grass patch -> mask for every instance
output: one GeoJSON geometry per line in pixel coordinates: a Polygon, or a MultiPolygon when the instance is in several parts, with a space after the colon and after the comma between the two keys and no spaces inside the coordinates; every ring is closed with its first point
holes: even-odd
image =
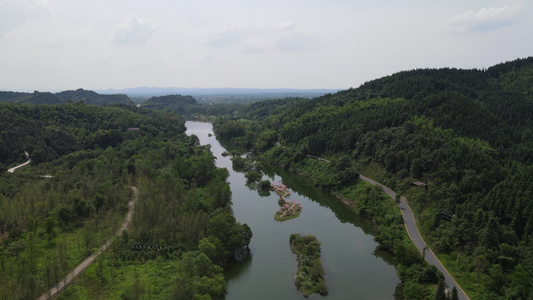
{"type": "Polygon", "coordinates": [[[441,262],[463,290],[471,299],[482,299],[486,289],[482,284],[490,278],[485,274],[480,274],[478,279],[478,273],[467,271],[469,270],[464,270],[450,254],[435,254],[441,262]]]}
{"type": "Polygon", "coordinates": [[[138,297],[143,297],[147,299],[170,299],[172,294],[172,290],[177,277],[179,260],[177,259],[160,259],[148,260],[144,262],[140,261],[130,261],[126,262],[118,260],[109,253],[105,253],[101,257],[76,279],[75,283],[71,286],[62,294],[57,299],[69,300],[80,299],[135,299],[138,297]]]}
{"type": "Polygon", "coordinates": [[[357,205],[357,201],[360,197],[364,196],[367,191],[367,189],[372,187],[372,185],[362,180],[358,180],[356,184],[348,186],[339,191],[334,193],[335,196],[340,199],[346,204],[353,208],[357,205]]]}
{"type": "MultiPolygon", "coordinates": [[[[0,247],[0,257],[4,271],[0,274],[0,278],[5,278],[0,291],[0,299],[4,295],[24,295],[24,297],[36,297],[45,292],[54,285],[112,236],[112,228],[118,228],[119,224],[123,217],[117,212],[110,213],[102,218],[98,224],[92,220],[87,220],[83,226],[78,228],[62,229],[54,226],[52,235],[47,234],[44,228],[40,227],[24,232],[21,237],[4,245],[4,252],[0,247]],[[26,280],[32,280],[34,285],[29,289],[16,283],[23,275],[26,280]]],[[[8,241],[0,241],[5,243],[8,241]]]]}
{"type": "Polygon", "coordinates": [[[367,161],[367,159],[363,158],[358,162],[356,167],[359,173],[363,174],[367,177],[372,178],[378,178],[380,174],[384,172],[385,170],[383,166],[376,162],[372,161],[367,161]]]}

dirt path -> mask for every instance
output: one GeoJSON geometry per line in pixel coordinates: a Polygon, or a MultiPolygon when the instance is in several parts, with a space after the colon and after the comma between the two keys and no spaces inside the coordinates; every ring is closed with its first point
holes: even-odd
{"type": "MultiPolygon", "coordinates": [[[[43,300],[52,299],[56,297],[70,285],[76,277],[93,263],[98,256],[110,246],[112,239],[109,239],[106,243],[101,246],[97,251],[88,257],[77,266],[73,271],[68,274],[56,284],[56,286],[52,288],[48,291],[40,296],[37,300],[43,300]]],[[[125,230],[127,230],[132,218],[136,201],[139,195],[138,189],[133,186],[131,188],[133,192],[132,198],[128,204],[128,213],[125,218],[120,229],[116,233],[117,236],[125,230]]]]}
{"type": "Polygon", "coordinates": [[[28,160],[24,163],[9,169],[7,172],[10,173],[14,173],[15,170],[24,166],[28,165],[30,162],[29,153],[25,151],[25,154],[28,160]]]}

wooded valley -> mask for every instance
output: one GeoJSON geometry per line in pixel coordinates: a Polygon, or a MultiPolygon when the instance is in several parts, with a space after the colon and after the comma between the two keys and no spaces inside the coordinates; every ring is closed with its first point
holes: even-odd
{"type": "Polygon", "coordinates": [[[244,106],[232,117],[219,118],[215,124],[218,135],[252,148],[268,162],[308,176],[320,187],[350,201],[357,212],[367,214],[380,224],[380,232],[376,238],[385,248],[396,254],[401,264],[398,271],[404,281],[404,295],[408,300],[429,297],[422,283],[432,282],[420,278],[424,270],[409,268],[416,262],[402,259],[405,252],[401,223],[395,222],[394,211],[388,214],[379,209],[381,202],[350,198],[351,188],[359,173],[372,177],[404,195],[415,212],[420,229],[431,247],[454,275],[472,299],[528,299],[532,298],[533,242],[533,57],[495,65],[485,70],[423,69],[402,72],[368,82],[359,87],[312,99],[286,99],[258,102],[244,106]],[[320,164],[309,156],[326,158],[332,162],[328,165],[320,164]],[[416,180],[423,184],[414,186],[416,180]]]}
{"type": "Polygon", "coordinates": [[[312,99],[294,98],[261,101],[249,104],[198,104],[192,96],[171,95],[151,98],[138,107],[125,95],[102,95],[83,90],[49,93],[0,92],[0,299],[34,299],[46,291],[108,239],[113,239],[112,246],[58,299],[99,298],[223,299],[225,294],[224,269],[237,253],[246,253],[252,234],[248,225],[237,222],[231,210],[231,191],[227,182],[228,170],[216,168],[209,147],[201,146],[196,136],[186,136],[183,115],[213,117],[216,135],[250,149],[258,160],[307,176],[316,186],[337,196],[355,212],[373,220],[379,228],[376,238],[382,248],[396,255],[402,287],[394,296],[398,299],[453,299],[458,294],[444,294],[441,276],[434,267],[427,265],[406,234],[401,213],[393,200],[386,198],[380,188],[359,185],[359,173],[390,186],[407,199],[416,216],[418,226],[426,241],[471,299],[533,299],[533,56],[497,65],[484,70],[422,69],[401,72],[346,90],[312,99]],[[128,209],[133,185],[140,191],[130,231],[114,237],[128,209]],[[11,174],[6,170],[27,160],[25,150],[29,153],[31,164],[11,174]]]}
{"type": "Polygon", "coordinates": [[[130,105],[96,106],[77,101],[59,105],[1,104],[1,155],[2,171],[0,177],[0,299],[34,299],[58,282],[63,276],[116,232],[126,212],[132,186],[136,186],[140,192],[130,232],[124,232],[79,280],[80,284],[70,288],[60,298],[115,298],[136,299],[149,294],[158,298],[190,299],[196,297],[224,298],[225,284],[222,269],[235,253],[244,251],[251,237],[250,227],[236,222],[231,209],[231,192],[226,181],[227,171],[215,168],[213,157],[208,148],[200,147],[196,136],[186,137],[183,119],[175,114],[156,112],[130,105]],[[7,167],[23,160],[25,150],[30,153],[31,165],[12,173],[6,173],[7,167]]]}

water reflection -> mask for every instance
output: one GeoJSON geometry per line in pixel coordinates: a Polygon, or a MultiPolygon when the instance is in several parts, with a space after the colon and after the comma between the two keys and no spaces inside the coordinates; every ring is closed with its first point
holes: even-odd
{"type": "Polygon", "coordinates": [[[196,133],[202,145],[211,144],[211,149],[217,160],[217,166],[228,168],[230,175],[228,179],[232,193],[232,207],[237,221],[248,224],[252,228],[253,236],[250,244],[251,254],[244,262],[234,265],[226,272],[227,292],[226,299],[304,299],[293,284],[296,273],[296,259],[289,246],[289,237],[291,233],[314,234],[322,244],[322,260],[326,273],[326,281],[330,292],[327,299],[392,299],[396,286],[399,282],[394,265],[394,258],[387,253],[376,249],[377,244],[373,239],[374,227],[371,221],[355,214],[344,204],[331,195],[317,189],[305,178],[271,166],[263,166],[264,173],[263,180],[282,182],[291,190],[290,200],[302,203],[303,211],[298,218],[281,223],[274,220],[275,211],[279,210],[278,197],[275,193],[259,193],[255,184],[248,184],[244,174],[233,170],[230,157],[222,157],[224,151],[237,151],[244,154],[244,149],[231,144],[226,141],[219,141],[213,136],[208,136],[212,131],[210,123],[187,122],[187,134],[196,133]]]}
{"type": "Polygon", "coordinates": [[[278,174],[283,180],[283,184],[284,184],[299,195],[306,197],[324,207],[331,209],[339,221],[343,223],[350,223],[362,229],[365,234],[375,234],[375,227],[371,220],[361,217],[354,213],[348,206],[337,199],[332,195],[316,188],[308,179],[303,176],[294,174],[280,168],[277,168],[273,166],[263,165],[266,174],[278,174]]]}

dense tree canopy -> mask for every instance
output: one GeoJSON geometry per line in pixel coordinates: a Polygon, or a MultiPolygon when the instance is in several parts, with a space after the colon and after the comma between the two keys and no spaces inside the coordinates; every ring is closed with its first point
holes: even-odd
{"type": "Polygon", "coordinates": [[[226,136],[246,145],[251,145],[269,161],[285,168],[310,175],[317,185],[334,192],[342,190],[348,182],[339,182],[340,178],[328,173],[328,169],[346,165],[349,160],[363,173],[367,169],[379,180],[408,196],[412,207],[416,210],[421,228],[434,248],[441,253],[448,253],[464,271],[478,274],[478,278],[489,278],[476,293],[473,298],[526,297],[533,295],[531,283],[519,282],[513,274],[532,275],[533,266],[526,253],[530,253],[533,236],[532,166],[533,162],[533,57],[496,65],[485,70],[423,69],[402,72],[366,83],[359,87],[312,99],[287,99],[261,102],[244,106],[232,119],[220,119],[215,125],[218,133],[235,132],[226,136]],[[330,158],[333,164],[313,174],[317,167],[301,160],[309,156],[330,158]],[[414,180],[423,180],[427,188],[412,188],[414,180]],[[246,128],[244,132],[234,130],[240,127],[246,128]]]}
{"type": "Polygon", "coordinates": [[[231,192],[226,182],[228,170],[215,168],[214,158],[209,149],[199,145],[197,136],[186,137],[183,119],[175,114],[154,111],[131,105],[99,106],[89,105],[82,102],[70,102],[59,105],[0,104],[0,170],[0,299],[34,299],[59,280],[77,264],[114,234],[122,221],[132,195],[130,186],[136,186],[140,193],[129,233],[125,233],[111,245],[111,250],[95,263],[97,284],[84,285],[84,279],[73,291],[89,293],[96,298],[115,293],[116,297],[137,298],[147,291],[146,281],[141,281],[135,267],[140,264],[161,265],[168,274],[149,277],[147,281],[157,281],[161,276],[167,281],[157,291],[162,298],[222,298],[226,289],[222,269],[236,254],[247,248],[252,233],[247,225],[236,222],[231,209],[231,192]],[[8,167],[25,160],[24,150],[29,153],[32,164],[18,170],[13,174],[5,172],[8,167]],[[178,265],[178,271],[174,274],[168,267],[178,265]]]}
{"type": "Polygon", "coordinates": [[[70,101],[77,102],[81,101],[89,104],[100,105],[119,104],[117,103],[129,104],[133,104],[133,101],[127,96],[123,94],[106,95],[87,90],[78,89],[76,90],[71,90],[55,93],[34,91],[33,93],[14,92],[0,91],[0,102],[6,102],[22,104],[61,104],[70,101]]]}

